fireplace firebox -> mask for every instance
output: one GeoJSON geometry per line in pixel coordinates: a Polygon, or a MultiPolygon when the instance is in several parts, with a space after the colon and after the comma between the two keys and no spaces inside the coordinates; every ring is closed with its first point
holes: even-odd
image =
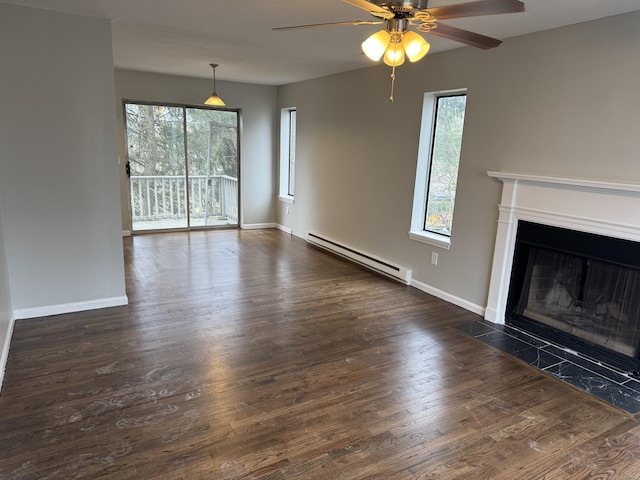
{"type": "Polygon", "coordinates": [[[526,221],[518,221],[516,239],[505,314],[507,324],[520,328],[610,365],[637,377],[640,371],[640,243],[631,241],[526,221]]]}

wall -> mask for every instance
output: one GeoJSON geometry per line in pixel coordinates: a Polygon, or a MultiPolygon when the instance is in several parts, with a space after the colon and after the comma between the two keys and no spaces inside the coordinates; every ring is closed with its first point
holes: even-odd
{"type": "MultiPolygon", "coordinates": [[[[275,87],[216,81],[216,90],[226,103],[226,108],[241,109],[242,128],[240,149],[241,199],[241,225],[250,226],[273,224],[275,220],[275,177],[276,121],[277,91],[275,87]]],[[[122,216],[122,231],[130,231],[129,190],[127,178],[124,172],[124,165],[127,158],[122,100],[175,103],[201,106],[211,92],[213,85],[212,80],[121,70],[116,70],[115,74],[118,124],[118,145],[121,162],[120,172],[122,216]]]]}
{"type": "Polygon", "coordinates": [[[640,135],[636,134],[640,119],[640,97],[637,86],[640,75],[640,12],[628,14],[505,40],[501,47],[486,51],[466,47],[428,56],[416,65],[406,64],[397,69],[395,104],[388,103],[391,69],[384,65],[280,87],[279,107],[297,106],[296,199],[287,216],[284,204],[278,203],[277,222],[293,229],[294,235],[304,236],[309,229],[412,269],[418,286],[436,290],[481,313],[486,304],[501,185],[485,173],[490,170],[508,170],[640,182],[640,135]],[[467,87],[468,100],[451,249],[447,251],[408,239],[423,93],[467,87]],[[439,252],[438,266],[430,265],[431,251],[439,252]]]}
{"type": "Polygon", "coordinates": [[[9,276],[6,256],[3,229],[2,220],[2,201],[0,197],[0,387],[1,389],[8,353],[9,345],[13,323],[13,312],[9,280],[9,276]]]}
{"type": "Polygon", "coordinates": [[[0,57],[3,61],[0,82],[0,187],[3,204],[2,217],[8,272],[16,317],[38,316],[126,303],[117,172],[115,105],[110,23],[106,20],[1,4],[0,9],[0,57]]]}

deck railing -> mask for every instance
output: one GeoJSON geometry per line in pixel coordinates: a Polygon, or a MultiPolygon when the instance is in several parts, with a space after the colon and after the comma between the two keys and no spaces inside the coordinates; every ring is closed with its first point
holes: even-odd
{"type": "MultiPolygon", "coordinates": [[[[130,190],[133,221],[148,221],[186,218],[186,180],[184,176],[130,176],[130,190]]],[[[188,189],[189,187],[190,218],[209,218],[213,217],[224,218],[234,222],[238,222],[238,183],[236,178],[224,175],[200,176],[189,176],[188,189]]]]}

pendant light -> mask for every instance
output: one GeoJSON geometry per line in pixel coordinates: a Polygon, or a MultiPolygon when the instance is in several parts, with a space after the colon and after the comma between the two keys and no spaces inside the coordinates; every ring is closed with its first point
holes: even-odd
{"type": "Polygon", "coordinates": [[[224,101],[217,95],[216,90],[216,81],[215,70],[218,64],[210,64],[213,70],[213,76],[214,86],[213,93],[203,102],[207,105],[218,106],[225,106],[224,101]]]}

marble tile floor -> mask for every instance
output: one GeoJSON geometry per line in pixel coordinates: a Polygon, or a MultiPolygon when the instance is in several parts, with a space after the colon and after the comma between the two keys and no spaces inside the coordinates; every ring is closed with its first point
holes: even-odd
{"type": "Polygon", "coordinates": [[[633,414],[640,414],[640,381],[621,372],[566,349],[557,346],[523,331],[506,325],[498,325],[483,320],[461,325],[458,329],[481,341],[521,360],[621,409],[633,414]]]}

